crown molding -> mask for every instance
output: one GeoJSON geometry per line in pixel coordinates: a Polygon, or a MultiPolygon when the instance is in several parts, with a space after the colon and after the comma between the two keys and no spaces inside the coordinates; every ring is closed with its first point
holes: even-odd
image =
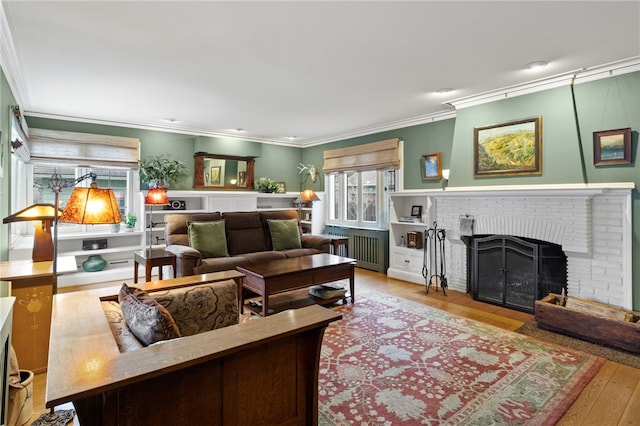
{"type": "Polygon", "coordinates": [[[419,125],[453,118],[456,116],[455,111],[451,110],[449,111],[443,111],[421,116],[414,117],[381,124],[354,130],[321,138],[305,140],[300,146],[305,147],[315,146],[357,137],[369,135],[376,133],[419,125]]]}
{"type": "Polygon", "coordinates": [[[0,65],[4,73],[17,104],[20,105],[28,103],[28,91],[21,77],[23,75],[21,69],[15,49],[11,33],[4,8],[4,0],[0,4],[0,65]]]}
{"type": "Polygon", "coordinates": [[[510,98],[569,85],[583,83],[596,80],[637,71],[640,71],[640,56],[634,57],[590,68],[583,68],[552,76],[517,85],[507,87],[490,91],[475,95],[459,98],[445,102],[456,109],[460,109],[510,98]]]}

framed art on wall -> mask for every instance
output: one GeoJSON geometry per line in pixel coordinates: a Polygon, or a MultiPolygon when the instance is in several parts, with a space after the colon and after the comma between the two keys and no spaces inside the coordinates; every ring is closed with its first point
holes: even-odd
{"type": "Polygon", "coordinates": [[[597,166],[631,164],[631,128],[593,132],[594,154],[594,165],[597,166]]]}
{"type": "Polygon", "coordinates": [[[276,181],[277,188],[276,193],[286,193],[286,186],[285,182],[279,181],[277,183],[276,181]]]}
{"type": "Polygon", "coordinates": [[[219,185],[221,184],[220,177],[221,167],[219,166],[213,166],[212,168],[211,166],[210,179],[210,184],[213,185],[219,185]]]}
{"type": "Polygon", "coordinates": [[[421,164],[422,180],[438,180],[442,179],[442,172],[441,157],[440,152],[426,154],[421,157],[421,164]]]}
{"type": "Polygon", "coordinates": [[[474,128],[474,177],[506,176],[521,175],[538,175],[542,173],[542,116],[474,128]]]}

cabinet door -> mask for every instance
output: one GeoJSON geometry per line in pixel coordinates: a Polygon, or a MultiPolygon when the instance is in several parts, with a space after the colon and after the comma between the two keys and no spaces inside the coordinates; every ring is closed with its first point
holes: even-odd
{"type": "Polygon", "coordinates": [[[402,248],[393,248],[391,254],[391,262],[393,267],[415,273],[420,274],[422,270],[423,262],[423,254],[422,250],[418,250],[402,248]]]}

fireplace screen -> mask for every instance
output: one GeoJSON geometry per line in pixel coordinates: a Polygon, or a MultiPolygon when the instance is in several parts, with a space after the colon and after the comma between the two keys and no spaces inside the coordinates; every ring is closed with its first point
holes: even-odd
{"type": "Polygon", "coordinates": [[[536,299],[540,299],[550,292],[559,293],[566,288],[566,258],[560,246],[550,243],[501,235],[475,236],[470,239],[469,249],[470,283],[470,291],[474,299],[533,313],[536,299]]]}

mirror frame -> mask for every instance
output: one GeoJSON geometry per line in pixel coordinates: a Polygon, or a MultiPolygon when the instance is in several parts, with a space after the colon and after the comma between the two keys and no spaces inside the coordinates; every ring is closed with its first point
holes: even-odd
{"type": "Polygon", "coordinates": [[[252,157],[229,156],[212,154],[199,152],[199,153],[194,154],[194,188],[216,190],[227,190],[250,191],[254,191],[254,158],[252,157]],[[247,165],[246,176],[246,187],[230,186],[217,186],[205,185],[204,178],[204,165],[205,159],[225,160],[246,161],[247,165]]]}

